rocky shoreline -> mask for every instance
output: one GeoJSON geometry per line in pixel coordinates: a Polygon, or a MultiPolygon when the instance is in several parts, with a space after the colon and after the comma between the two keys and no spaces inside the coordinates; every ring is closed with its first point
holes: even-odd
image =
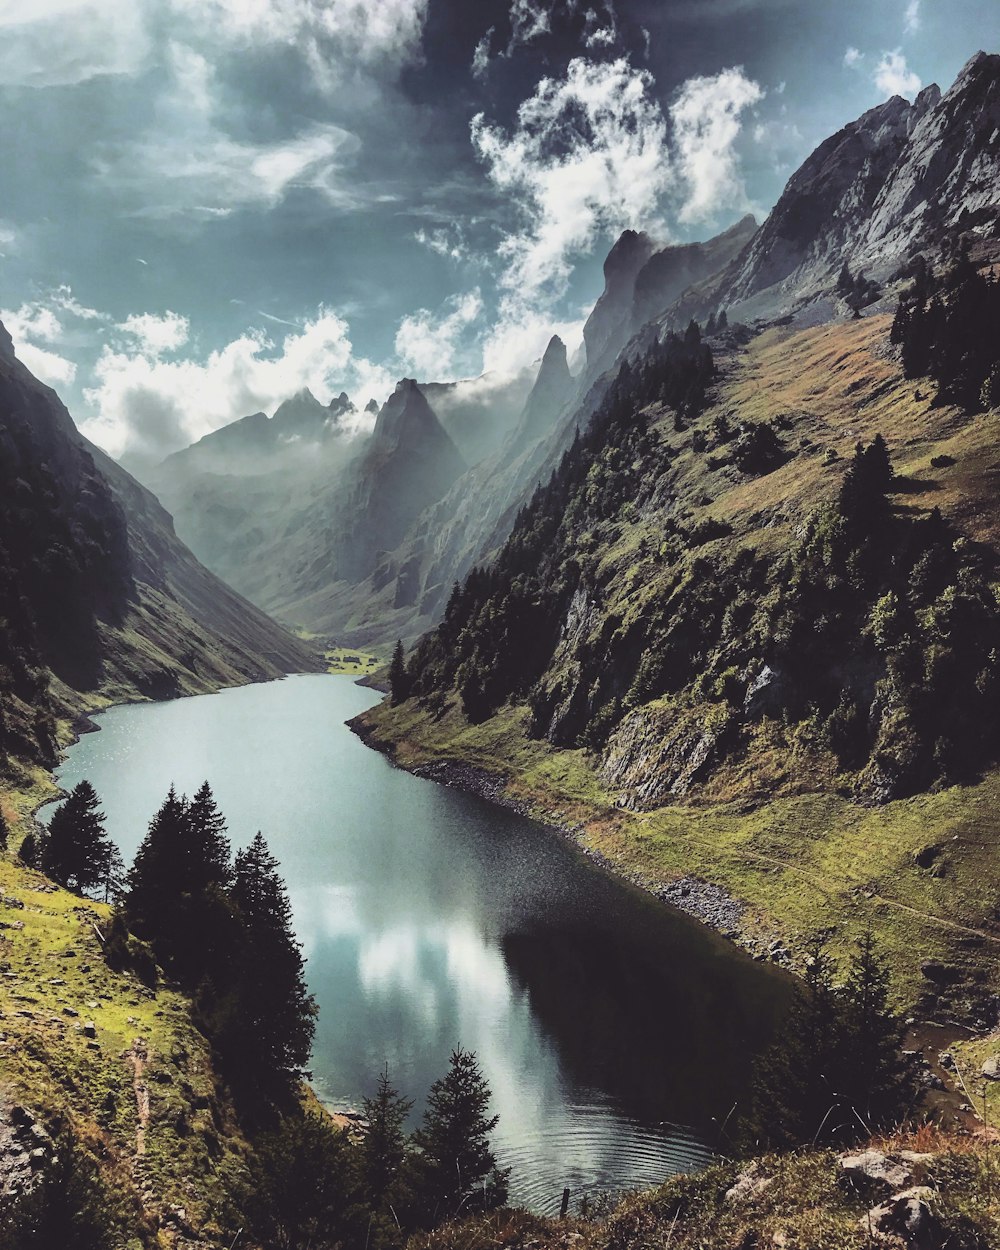
{"type": "MultiPolygon", "coordinates": [[[[583,826],[566,824],[553,814],[539,812],[529,804],[507,794],[508,777],[480,767],[459,761],[436,761],[409,769],[414,775],[465,791],[535,821],[568,840],[593,863],[703,924],[733,942],[759,961],[769,961],[784,967],[792,965],[792,955],[787,946],[777,938],[766,942],[744,930],[743,921],[747,914],[747,904],[714,883],[689,875],[665,883],[651,881],[641,874],[625,870],[600,852],[583,845],[580,836],[583,826]]],[[[351,722],[350,727],[369,745],[385,754],[399,767],[391,744],[381,742],[364,723],[351,722]]]]}

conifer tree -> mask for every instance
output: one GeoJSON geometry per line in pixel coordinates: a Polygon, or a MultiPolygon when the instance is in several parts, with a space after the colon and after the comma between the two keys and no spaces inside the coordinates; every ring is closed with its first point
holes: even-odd
{"type": "Polygon", "coordinates": [[[278,862],[270,853],[263,835],[258,832],[250,846],[237,854],[230,900],[244,929],[238,977],[239,1032],[227,1042],[236,1065],[259,1074],[272,1074],[279,1083],[298,1079],[309,1056],[315,1025],[316,1005],[305,985],[303,954],[293,932],[291,910],[286,888],[278,872],[278,862]]]}
{"type": "Polygon", "coordinates": [[[889,1005],[889,976],[887,966],[879,955],[873,932],[870,927],[859,939],[843,990],[845,1013],[845,1044],[844,1064],[847,1077],[845,1091],[855,1113],[871,1131],[894,1126],[914,1100],[915,1090],[909,1068],[901,1053],[902,1027],[889,1005]]]}
{"type": "Polygon", "coordinates": [[[83,779],[53,813],[42,848],[41,869],[60,884],[80,892],[108,882],[115,850],[105,830],[104,817],[97,794],[89,781],[83,779]]]}
{"type": "Polygon", "coordinates": [[[375,1097],[364,1099],[363,1105],[367,1128],[362,1146],[362,1168],[366,1198],[373,1209],[377,1210],[392,1199],[394,1189],[399,1185],[407,1152],[407,1143],[404,1129],[407,1117],[412,1107],[412,1101],[404,1098],[391,1083],[387,1064],[378,1077],[375,1097]]]}
{"type": "Polygon", "coordinates": [[[184,878],[181,850],[184,841],[188,804],[185,798],[178,795],[172,785],[166,798],[152,820],[137,853],[128,876],[125,904],[129,926],[140,935],[154,941],[163,934],[181,891],[184,878]]]}
{"type": "Polygon", "coordinates": [[[403,644],[401,640],[397,640],[393,653],[390,665],[389,676],[391,704],[395,706],[404,701],[409,695],[409,683],[406,669],[403,644]]]}
{"type": "Polygon", "coordinates": [[[490,1143],[490,1135],[496,1127],[499,1117],[488,1115],[491,1093],[474,1053],[458,1049],[452,1052],[448,1073],[432,1085],[422,1125],[413,1138],[421,1153],[417,1165],[420,1197],[425,1221],[433,1224],[462,1213],[495,1209],[506,1201],[509,1170],[499,1170],[490,1143]]]}
{"type": "Polygon", "coordinates": [[[188,805],[184,839],[185,869],[188,879],[185,883],[190,890],[201,890],[212,887],[223,889],[228,886],[232,874],[231,853],[225,818],[219,811],[207,779],[198,790],[188,805]]]}
{"type": "Polygon", "coordinates": [[[0,809],[0,851],[6,851],[8,847],[9,835],[9,827],[1,807],[0,809]]]}

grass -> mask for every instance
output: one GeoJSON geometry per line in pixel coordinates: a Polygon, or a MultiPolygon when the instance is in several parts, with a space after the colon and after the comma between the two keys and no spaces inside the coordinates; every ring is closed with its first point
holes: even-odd
{"type": "MultiPolygon", "coordinates": [[[[679,799],[647,812],[632,811],[632,778],[612,790],[602,776],[600,759],[527,739],[525,710],[508,707],[483,725],[468,726],[452,699],[438,717],[412,706],[376,708],[365,718],[405,767],[431,759],[460,759],[507,776],[509,793],[567,824],[581,824],[579,839],[625,873],[655,884],[685,875],[701,876],[725,887],[748,904],[741,939],[753,948],[778,936],[795,948],[804,933],[819,927],[835,929],[834,952],[843,957],[863,927],[874,925],[890,961],[899,1004],[929,1012],[972,1014],[1000,988],[1000,914],[1000,772],[975,784],[866,809],[845,798],[850,781],[808,737],[808,725],[790,729],[768,720],[754,730],[745,748],[679,799]],[[961,990],[937,995],[920,968],[927,960],[954,965],[961,990]],[[916,859],[928,847],[938,848],[925,868],[916,859]]],[[[799,330],[776,328],[756,337],[745,350],[721,355],[714,404],[687,430],[675,430],[672,413],[650,410],[654,427],[670,450],[656,491],[668,516],[725,522],[733,533],[703,547],[749,545],[765,552],[786,550],[806,515],[834,495],[856,442],[883,433],[904,486],[893,498],[896,509],[923,514],[937,503],[971,538],[992,544],[1000,537],[1000,517],[995,506],[995,448],[1000,438],[1000,412],[968,416],[951,407],[932,408],[928,381],[908,382],[887,350],[888,315],[799,330]],[[706,434],[720,411],[730,422],[777,420],[790,458],[775,471],[750,480],[730,468],[710,469],[708,455],[693,451],[694,435],[706,434]],[[937,469],[929,461],[945,453],[956,462],[937,469]]],[[[629,621],[671,592],[679,565],[656,561],[664,517],[655,511],[626,526],[611,526],[611,539],[598,549],[602,613],[629,621]]],[[[664,702],[644,708],[635,757],[643,781],[662,766],[658,755],[685,717],[695,720],[705,707],[683,708],[664,702]]]]}
{"type": "MultiPolygon", "coordinates": [[[[194,1024],[190,1001],[168,986],[150,991],[131,974],[111,972],[102,957],[101,940],[111,909],[53,886],[46,878],[7,857],[0,857],[0,1058],[0,1093],[50,1123],[65,1119],[95,1153],[112,1184],[128,1193],[146,1244],[155,1244],[161,1216],[172,1207],[185,1208],[188,1223],[209,1235],[235,1232],[226,1194],[231,1177],[242,1169],[247,1147],[214,1072],[207,1042],[194,1024]]],[[[2,795],[4,812],[15,821],[12,845],[23,835],[33,806],[53,788],[41,773],[32,789],[2,795]]]]}
{"type": "Polygon", "coordinates": [[[884,1191],[847,1182],[834,1151],[805,1150],[782,1156],[765,1156],[747,1163],[722,1162],[695,1176],[676,1176],[659,1188],[628,1197],[608,1215],[595,1219],[546,1220],[519,1212],[505,1211],[450,1225],[411,1240],[414,1250],[478,1250],[486,1247],[545,1250],[573,1245],[582,1250],[647,1250],[654,1246],[679,1250],[871,1250],[875,1246],[934,1244],[963,1250],[1000,1244],[1000,1163],[996,1148],[982,1141],[945,1136],[929,1128],[872,1144],[888,1152],[910,1150],[929,1157],[913,1166],[914,1181],[920,1183],[935,1226],[934,1241],[909,1242],[874,1232],[867,1213],[885,1198],[884,1191]],[[745,1176],[745,1192],[730,1197],[729,1190],[745,1176]]]}
{"type": "Polygon", "coordinates": [[[352,648],[339,648],[325,651],[327,671],[331,673],[365,676],[374,674],[382,662],[379,656],[372,653],[362,652],[352,648]]]}

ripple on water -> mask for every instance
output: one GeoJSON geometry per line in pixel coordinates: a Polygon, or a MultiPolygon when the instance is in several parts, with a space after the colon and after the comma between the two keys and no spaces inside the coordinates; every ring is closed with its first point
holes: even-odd
{"type": "Polygon", "coordinates": [[[556,1122],[533,1131],[504,1132],[502,1123],[494,1141],[501,1165],[511,1168],[510,1201],[544,1215],[558,1214],[564,1187],[571,1190],[571,1210],[577,1210],[584,1196],[655,1187],[674,1174],[704,1168],[713,1157],[711,1150],[689,1130],[671,1123],[651,1126],[617,1115],[611,1123],[607,1107],[573,1106],[556,1122]]]}

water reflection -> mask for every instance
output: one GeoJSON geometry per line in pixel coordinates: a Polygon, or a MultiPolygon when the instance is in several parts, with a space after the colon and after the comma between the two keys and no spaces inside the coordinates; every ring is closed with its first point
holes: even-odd
{"type": "Polygon", "coordinates": [[[561,840],[508,811],[393,769],[342,726],[373,697],[342,677],[305,677],[175,703],[113,709],[72,751],[59,776],[66,787],[87,776],[103,798],[111,831],[129,859],[171,781],[190,793],[208,776],[238,846],[263,828],[288,882],[310,986],[321,1007],[312,1063],[321,1092],[331,1101],[355,1105],[387,1060],[396,1083],[419,1104],[458,1043],[479,1053],[501,1120],[498,1143],[503,1160],[514,1167],[512,1196],[541,1210],[554,1210],[564,1184],[577,1191],[654,1184],[673,1171],[702,1163],[714,1138],[714,1123],[745,1090],[751,1056],[766,1041],[785,994],[784,984],[712,935],[593,868],[561,840]]]}

